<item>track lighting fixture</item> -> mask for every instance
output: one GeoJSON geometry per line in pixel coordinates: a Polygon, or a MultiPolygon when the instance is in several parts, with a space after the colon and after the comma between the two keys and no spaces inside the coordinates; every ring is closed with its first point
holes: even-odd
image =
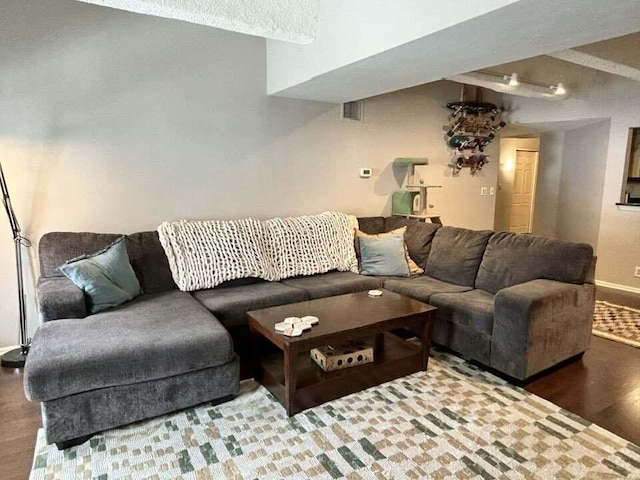
{"type": "Polygon", "coordinates": [[[484,87],[499,92],[515,95],[536,98],[542,98],[559,100],[566,98],[569,92],[563,83],[558,83],[554,85],[547,83],[541,83],[520,78],[519,74],[515,72],[508,74],[492,71],[482,70],[484,71],[474,71],[446,78],[461,83],[484,87]]]}
{"type": "Polygon", "coordinates": [[[549,87],[552,90],[554,90],[554,94],[560,96],[561,96],[566,94],[566,90],[562,82],[561,82],[554,86],[553,85],[549,87]]]}
{"type": "Polygon", "coordinates": [[[510,75],[504,75],[503,78],[504,80],[508,80],[508,85],[510,86],[514,86],[514,87],[519,85],[518,74],[514,72],[510,75]]]}

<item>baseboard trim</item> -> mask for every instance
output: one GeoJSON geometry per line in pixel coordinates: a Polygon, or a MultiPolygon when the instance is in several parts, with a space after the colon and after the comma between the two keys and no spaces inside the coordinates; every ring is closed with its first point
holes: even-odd
{"type": "Polygon", "coordinates": [[[631,293],[640,294],[640,288],[633,287],[622,285],[607,282],[599,280],[596,280],[595,283],[598,286],[606,288],[618,290],[631,293]]]}
{"type": "Polygon", "coordinates": [[[1,356],[8,352],[19,347],[18,345],[12,345],[14,346],[1,347],[0,350],[0,356],[1,356]]]}

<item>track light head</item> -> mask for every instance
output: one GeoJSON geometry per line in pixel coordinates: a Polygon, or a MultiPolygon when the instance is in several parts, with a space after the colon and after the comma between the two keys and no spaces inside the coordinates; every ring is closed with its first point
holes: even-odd
{"type": "Polygon", "coordinates": [[[562,82],[560,82],[555,86],[551,87],[556,95],[561,96],[566,94],[566,90],[562,82]]]}
{"type": "Polygon", "coordinates": [[[519,85],[518,74],[514,72],[510,75],[504,75],[503,78],[504,80],[508,80],[508,85],[510,86],[514,86],[514,87],[519,85]]]}

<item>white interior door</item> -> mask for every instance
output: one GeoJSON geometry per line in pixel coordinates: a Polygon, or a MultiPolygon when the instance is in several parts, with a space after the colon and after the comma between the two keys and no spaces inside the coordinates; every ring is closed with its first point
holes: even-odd
{"type": "Polygon", "coordinates": [[[533,213],[533,208],[535,189],[535,183],[538,152],[518,150],[516,154],[510,221],[509,230],[518,233],[530,233],[533,213]]]}

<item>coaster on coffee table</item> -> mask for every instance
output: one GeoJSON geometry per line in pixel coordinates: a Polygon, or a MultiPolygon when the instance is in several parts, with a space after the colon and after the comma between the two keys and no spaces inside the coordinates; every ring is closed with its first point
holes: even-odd
{"type": "Polygon", "coordinates": [[[281,322],[275,324],[274,327],[275,331],[284,335],[292,337],[301,335],[305,331],[312,329],[312,325],[316,325],[320,322],[317,316],[305,316],[303,317],[287,317],[281,322]]]}
{"type": "Polygon", "coordinates": [[[319,321],[318,317],[314,316],[305,316],[300,318],[303,323],[307,323],[311,325],[315,325],[319,323],[319,321]]]}
{"type": "Polygon", "coordinates": [[[300,327],[296,325],[296,326],[287,329],[282,332],[285,336],[294,337],[296,337],[302,335],[303,331],[300,327]]]}

